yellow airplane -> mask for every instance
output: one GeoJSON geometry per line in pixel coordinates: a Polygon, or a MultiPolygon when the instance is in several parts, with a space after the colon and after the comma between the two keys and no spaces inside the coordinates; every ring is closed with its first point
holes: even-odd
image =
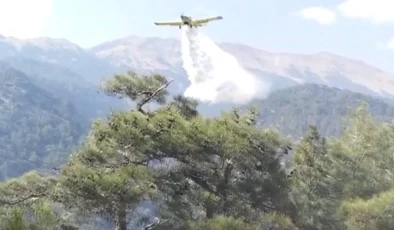
{"type": "Polygon", "coordinates": [[[162,25],[177,26],[181,29],[182,26],[185,25],[189,26],[190,28],[195,27],[200,27],[206,25],[208,22],[216,20],[220,20],[224,18],[222,16],[212,17],[200,19],[193,20],[192,17],[186,16],[183,15],[183,14],[180,16],[181,20],[182,21],[164,22],[154,22],[156,26],[157,25],[162,25]]]}

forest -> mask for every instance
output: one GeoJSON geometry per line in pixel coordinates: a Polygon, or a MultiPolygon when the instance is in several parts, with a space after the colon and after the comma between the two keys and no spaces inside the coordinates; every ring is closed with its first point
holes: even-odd
{"type": "Polygon", "coordinates": [[[82,144],[75,150],[61,167],[52,169],[52,173],[30,171],[19,177],[0,183],[0,229],[9,230],[101,229],[214,230],[312,230],[335,229],[361,230],[394,229],[394,180],[393,170],[394,156],[394,126],[391,122],[374,119],[365,102],[350,112],[343,132],[338,137],[328,137],[321,135],[318,128],[312,125],[300,141],[290,140],[272,129],[259,127],[263,117],[255,107],[223,111],[221,115],[209,118],[201,115],[197,109],[197,101],[179,95],[171,97],[167,89],[172,82],[160,75],[140,75],[130,72],[123,74],[118,74],[104,84],[103,90],[108,96],[131,99],[136,105],[128,110],[112,112],[104,119],[95,120],[82,144]],[[160,104],[159,108],[149,111],[144,108],[150,103],[160,104]]]}
{"type": "Polygon", "coordinates": [[[347,123],[349,109],[354,109],[361,103],[367,103],[370,111],[374,118],[380,121],[390,121],[394,116],[394,107],[391,100],[386,100],[383,98],[374,97],[351,91],[322,85],[306,83],[301,85],[274,91],[264,100],[255,100],[252,103],[258,110],[262,119],[259,125],[265,128],[270,128],[276,130],[281,134],[292,139],[297,139],[307,132],[310,125],[314,125],[318,127],[320,134],[329,137],[337,137],[343,134],[343,130],[347,123]]]}
{"type": "Polygon", "coordinates": [[[82,138],[88,126],[85,122],[81,122],[81,116],[73,105],[68,101],[57,98],[52,94],[34,83],[26,74],[0,61],[0,153],[0,180],[5,180],[19,176],[25,172],[45,166],[56,166],[63,163],[72,150],[82,138]]]}

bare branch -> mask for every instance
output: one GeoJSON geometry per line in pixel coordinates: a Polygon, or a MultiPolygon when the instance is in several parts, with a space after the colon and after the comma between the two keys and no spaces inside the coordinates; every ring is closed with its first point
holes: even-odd
{"type": "Polygon", "coordinates": [[[162,221],[156,225],[151,227],[153,228],[151,229],[154,229],[159,226],[169,221],[169,219],[162,221]]]}
{"type": "Polygon", "coordinates": [[[145,97],[145,98],[140,101],[137,105],[137,110],[142,113],[145,114],[145,113],[142,109],[142,107],[156,96],[159,92],[168,87],[171,82],[173,82],[173,80],[170,80],[165,84],[156,89],[155,91],[150,94],[151,93],[145,92],[143,93],[148,96],[145,97]]]}
{"type": "Polygon", "coordinates": [[[364,159],[367,153],[367,151],[365,151],[360,157],[357,162],[352,171],[352,175],[354,178],[356,171],[364,159]]]}
{"type": "Polygon", "coordinates": [[[9,205],[16,205],[24,202],[30,199],[35,199],[40,198],[45,196],[45,193],[41,193],[43,194],[32,194],[26,197],[15,200],[11,200],[9,201],[1,199],[0,200],[0,206],[9,205]]]}

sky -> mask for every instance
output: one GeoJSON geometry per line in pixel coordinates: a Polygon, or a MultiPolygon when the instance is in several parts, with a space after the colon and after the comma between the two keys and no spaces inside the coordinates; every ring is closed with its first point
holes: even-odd
{"type": "Polygon", "coordinates": [[[89,48],[104,42],[132,35],[148,37],[171,37],[180,38],[180,31],[175,27],[159,27],[154,25],[154,21],[180,20],[179,15],[184,13],[195,18],[222,15],[224,20],[212,22],[201,30],[216,42],[233,42],[240,43],[272,52],[280,52],[310,54],[321,52],[329,52],[364,61],[386,71],[394,73],[394,0],[299,0],[295,1],[285,0],[250,0],[246,1],[232,0],[221,1],[213,0],[186,1],[182,0],[147,0],[141,1],[119,0],[0,0],[0,33],[4,36],[11,36],[22,39],[42,36],[66,39],[85,48],[89,48]]]}

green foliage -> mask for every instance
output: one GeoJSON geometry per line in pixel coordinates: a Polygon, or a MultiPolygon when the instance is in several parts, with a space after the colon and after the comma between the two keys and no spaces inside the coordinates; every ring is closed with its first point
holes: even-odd
{"type": "Polygon", "coordinates": [[[1,63],[0,64],[0,107],[0,179],[6,179],[10,177],[16,177],[32,169],[49,165],[58,165],[65,160],[71,150],[78,142],[83,132],[83,127],[76,118],[76,113],[73,107],[65,102],[55,98],[50,94],[34,85],[25,75],[1,63]]]}
{"type": "Polygon", "coordinates": [[[370,197],[382,191],[388,190],[392,187],[393,179],[391,165],[393,161],[392,153],[394,149],[394,133],[391,125],[377,122],[372,118],[371,114],[367,112],[367,107],[364,105],[355,110],[350,118],[348,127],[341,140],[341,157],[346,159],[343,166],[344,172],[338,176],[347,181],[345,188],[345,193],[350,197],[358,196],[361,197],[370,197]]]}
{"type": "Polygon", "coordinates": [[[376,122],[368,111],[366,104],[362,104],[349,116],[348,125],[342,137],[336,140],[315,142],[319,139],[315,127],[300,143],[294,159],[296,170],[293,181],[293,194],[299,215],[298,225],[306,229],[390,229],[391,222],[387,219],[390,214],[390,205],[382,207],[384,200],[390,199],[390,190],[393,186],[392,167],[393,158],[392,153],[394,145],[394,131],[391,124],[376,122]]]}
{"type": "Polygon", "coordinates": [[[189,118],[194,117],[198,115],[197,106],[198,106],[198,102],[194,99],[183,97],[182,95],[178,95],[174,97],[173,101],[170,102],[169,105],[170,106],[178,109],[181,114],[186,118],[189,118]]]}
{"type": "Polygon", "coordinates": [[[215,218],[208,221],[201,221],[196,223],[190,224],[189,229],[192,230],[243,230],[257,230],[258,228],[249,224],[246,223],[238,219],[235,219],[231,217],[225,217],[219,216],[215,218]]]}
{"type": "MultiPolygon", "coordinates": [[[[179,111],[170,106],[156,111],[147,117],[136,111],[118,113],[111,115],[106,123],[97,122],[90,135],[91,139],[102,154],[91,153],[82,160],[90,165],[101,164],[115,164],[119,156],[120,150],[128,163],[148,163],[149,161],[170,158],[175,160],[180,164],[168,173],[160,174],[159,177],[169,178],[178,177],[181,181],[175,184],[160,180],[158,184],[160,188],[172,194],[179,189],[180,184],[187,186],[189,180],[192,184],[194,201],[190,201],[190,207],[195,207],[196,203],[204,203],[206,193],[215,197],[213,207],[205,206],[206,215],[210,216],[214,213],[232,213],[236,215],[241,215],[242,206],[252,205],[256,208],[264,208],[264,197],[269,195],[273,198],[270,202],[271,209],[281,205],[286,194],[284,185],[285,175],[280,169],[278,162],[275,156],[275,150],[282,142],[270,132],[258,129],[249,122],[250,114],[242,115],[236,111],[225,113],[220,118],[208,119],[200,116],[186,119],[179,111]],[[242,193],[245,197],[254,196],[256,200],[240,199],[237,193],[242,193]],[[250,186],[253,182],[257,183],[257,187],[250,186]],[[256,162],[258,166],[250,168],[251,164],[256,166],[256,162]],[[258,196],[263,200],[257,200],[258,196]]],[[[171,195],[168,200],[179,205],[177,197],[171,195]]]]}
{"type": "Polygon", "coordinates": [[[383,192],[372,198],[367,200],[359,198],[350,200],[343,203],[341,207],[341,211],[344,216],[347,216],[346,223],[347,229],[352,230],[367,230],[388,229],[386,230],[394,229],[394,219],[393,221],[394,209],[393,205],[394,199],[394,194],[393,190],[389,190],[391,191],[383,192]]]}
{"type": "Polygon", "coordinates": [[[36,227],[36,229],[54,229],[60,222],[60,217],[58,213],[54,212],[53,208],[49,203],[41,201],[42,202],[35,203],[32,207],[31,214],[34,220],[34,224],[36,227]]]}
{"type": "MultiPolygon", "coordinates": [[[[350,114],[346,128],[339,138],[326,138],[318,126],[310,125],[302,140],[293,143],[295,151],[288,156],[290,141],[282,138],[278,133],[268,129],[261,129],[258,110],[252,107],[242,112],[235,108],[213,118],[203,117],[197,112],[197,101],[178,95],[169,100],[166,88],[170,82],[160,75],[140,76],[133,73],[116,76],[104,84],[106,94],[131,99],[137,108],[127,111],[112,112],[105,120],[96,120],[84,143],[61,169],[58,176],[44,177],[32,172],[20,178],[0,184],[0,200],[3,229],[55,229],[70,224],[77,225],[75,215],[85,219],[84,224],[80,224],[80,228],[125,230],[132,224],[151,224],[151,229],[195,230],[204,229],[248,230],[267,229],[295,230],[362,229],[393,229],[392,206],[394,194],[393,171],[394,129],[392,124],[377,121],[366,104],[362,104],[350,114]],[[140,211],[144,201],[154,203],[159,221],[152,223],[140,211]],[[146,112],[142,107],[150,102],[162,105],[153,111],[146,112]],[[101,224],[87,226],[88,218],[101,224]],[[286,158],[290,161],[285,164],[281,161],[286,158]]],[[[333,97],[318,102],[327,107],[317,107],[319,117],[324,112],[338,115],[348,109],[341,104],[330,110],[325,103],[340,100],[353,103],[355,97],[323,88],[324,92],[333,97]]],[[[304,101],[308,101],[316,88],[307,90],[299,94],[304,101]]],[[[306,117],[303,122],[293,121],[297,130],[303,130],[310,120],[306,117]]],[[[385,115],[391,114],[388,106],[387,111],[383,109],[385,115]]],[[[293,119],[291,114],[286,119],[293,119]]],[[[324,132],[331,132],[330,128],[324,132]]]]}
{"type": "Polygon", "coordinates": [[[114,213],[124,205],[129,206],[137,203],[147,196],[154,192],[154,186],[150,185],[152,180],[145,168],[141,166],[131,167],[120,167],[115,169],[107,168],[98,168],[88,167],[81,163],[73,162],[71,165],[64,168],[61,179],[61,183],[64,190],[60,192],[65,195],[61,198],[71,205],[76,206],[81,209],[109,215],[114,213]]]}
{"type": "Polygon", "coordinates": [[[43,177],[34,172],[29,172],[21,177],[1,183],[0,188],[0,210],[1,214],[0,223],[0,228],[3,229],[22,230],[26,229],[33,230],[37,229],[50,230],[55,228],[61,221],[60,217],[54,210],[51,202],[47,198],[52,197],[54,189],[57,183],[56,178],[43,177]]]}
{"type": "Polygon", "coordinates": [[[394,116],[394,106],[380,99],[365,95],[335,88],[331,88],[327,86],[312,84],[306,84],[276,91],[269,95],[266,99],[252,102],[259,110],[263,119],[260,125],[266,128],[272,128],[279,131],[283,135],[292,137],[296,139],[303,136],[308,130],[310,125],[315,125],[323,136],[339,137],[343,133],[343,129],[347,124],[345,119],[348,115],[349,109],[354,109],[364,102],[370,106],[370,112],[372,112],[373,116],[382,121],[392,120],[394,116]]]}
{"type": "Polygon", "coordinates": [[[15,208],[11,210],[11,212],[6,216],[8,217],[3,217],[1,221],[2,228],[3,228],[6,230],[16,230],[29,229],[29,227],[27,223],[25,222],[24,217],[24,212],[22,209],[18,208],[15,208]]]}
{"type": "Polygon", "coordinates": [[[286,176],[279,166],[276,149],[283,144],[279,136],[267,130],[261,130],[256,127],[257,113],[252,109],[243,115],[236,109],[217,118],[209,119],[198,115],[196,101],[181,96],[177,96],[163,107],[148,114],[139,107],[145,103],[155,102],[164,103],[166,93],[164,86],[170,83],[160,76],[153,75],[140,77],[131,73],[127,75],[119,75],[105,84],[107,93],[137,101],[137,110],[112,113],[106,121],[96,121],[85,143],[85,147],[77,152],[62,172],[62,184],[66,189],[63,197],[68,205],[73,201],[81,206],[78,208],[96,212],[103,212],[111,217],[119,228],[119,221],[126,217],[119,213],[120,206],[131,204],[126,209],[131,210],[149,191],[136,189],[145,187],[154,179],[165,205],[162,213],[170,218],[180,218],[187,221],[200,212],[204,213],[201,217],[212,218],[218,215],[231,215],[244,218],[248,221],[256,220],[259,216],[258,212],[266,210],[285,210],[289,202],[287,195],[286,176]],[[175,163],[167,169],[152,167],[153,161],[160,161],[171,158],[175,163]],[[180,205],[185,207],[179,210],[180,205]]]}
{"type": "Polygon", "coordinates": [[[339,202],[335,189],[332,185],[336,182],[330,172],[332,165],[330,157],[327,153],[326,139],[321,137],[316,127],[311,126],[309,131],[297,147],[294,159],[294,167],[295,172],[292,181],[293,190],[292,195],[295,204],[299,213],[299,218],[297,221],[303,229],[324,229],[324,226],[329,226],[332,228],[339,229],[336,213],[337,202],[339,202]]]}
{"type": "Polygon", "coordinates": [[[268,212],[270,213],[263,214],[261,219],[258,223],[259,225],[263,229],[271,229],[290,230],[297,230],[297,228],[289,217],[283,214],[276,212],[268,212]]]}
{"type": "Polygon", "coordinates": [[[52,208],[47,204],[43,202],[35,203],[29,207],[15,207],[8,209],[6,213],[1,217],[0,223],[1,229],[10,230],[52,230],[57,229],[61,222],[61,220],[58,213],[54,212],[52,208]]]}
{"type": "Polygon", "coordinates": [[[103,88],[104,92],[112,96],[116,96],[119,98],[123,98],[125,97],[137,103],[137,109],[141,111],[141,107],[149,101],[155,102],[161,105],[166,102],[166,97],[168,93],[166,87],[170,82],[164,77],[160,75],[156,75],[140,76],[133,72],[129,72],[126,74],[119,74],[114,76],[114,78],[109,80],[104,83],[103,88]]]}
{"type": "Polygon", "coordinates": [[[12,179],[6,182],[2,182],[0,185],[0,205],[7,205],[22,204],[40,198],[52,195],[53,189],[57,183],[57,178],[45,177],[41,176],[35,172],[30,172],[25,174],[21,177],[12,179]]]}

